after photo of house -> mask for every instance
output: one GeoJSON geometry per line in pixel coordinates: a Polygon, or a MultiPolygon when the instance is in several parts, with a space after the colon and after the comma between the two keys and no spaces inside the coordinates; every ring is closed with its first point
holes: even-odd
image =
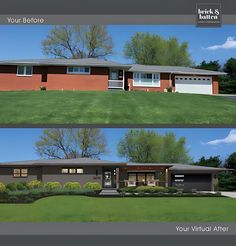
{"type": "Polygon", "coordinates": [[[236,160],[235,146],[236,142],[236,129],[228,128],[107,128],[19,128],[13,129],[1,128],[0,133],[0,222],[166,222],[235,222],[236,160]]]}
{"type": "Polygon", "coordinates": [[[0,104],[5,106],[0,108],[0,124],[170,124],[234,124],[236,117],[236,56],[236,41],[233,36],[236,27],[232,25],[226,25],[221,28],[211,29],[200,29],[190,25],[146,25],[113,25],[101,26],[95,25],[33,26],[14,25],[10,26],[0,26],[1,39],[0,44],[0,104]]]}

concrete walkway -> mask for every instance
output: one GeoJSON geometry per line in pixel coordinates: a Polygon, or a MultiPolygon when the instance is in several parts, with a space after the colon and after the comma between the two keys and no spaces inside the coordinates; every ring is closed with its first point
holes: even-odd
{"type": "Polygon", "coordinates": [[[221,192],[222,196],[224,196],[232,198],[236,198],[236,192],[222,192],[224,191],[221,192]]]}

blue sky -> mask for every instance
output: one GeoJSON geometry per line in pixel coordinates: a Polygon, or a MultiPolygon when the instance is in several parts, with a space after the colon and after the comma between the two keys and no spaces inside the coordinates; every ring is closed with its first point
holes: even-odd
{"type": "MultiPolygon", "coordinates": [[[[153,129],[161,134],[165,134],[167,132],[174,132],[177,138],[185,136],[187,141],[186,145],[189,150],[190,156],[197,160],[203,155],[207,157],[213,155],[220,155],[221,159],[225,159],[229,154],[236,151],[236,129],[222,128],[169,128],[171,129],[159,128],[161,129],[153,129]]],[[[14,129],[0,129],[0,162],[9,161],[39,159],[34,148],[34,144],[42,133],[43,129],[33,128],[20,128],[14,129]]],[[[107,138],[109,153],[103,156],[102,159],[118,161],[124,161],[117,156],[116,146],[122,136],[126,133],[128,129],[122,128],[106,128],[102,130],[106,137],[107,138]]]]}
{"type": "MultiPolygon", "coordinates": [[[[109,57],[109,59],[121,62],[131,62],[124,59],[123,50],[124,43],[135,33],[139,31],[142,32],[147,32],[154,33],[166,38],[176,36],[180,42],[187,41],[189,44],[189,50],[195,63],[198,64],[203,60],[220,60],[222,65],[229,57],[236,57],[236,42],[234,38],[236,34],[236,25],[227,25],[220,28],[198,28],[193,25],[116,25],[108,26],[108,30],[112,37],[115,45],[114,49],[115,54],[109,57]]],[[[46,36],[52,26],[42,25],[35,26],[29,25],[9,25],[7,26],[0,26],[0,60],[9,59],[38,58],[44,58],[41,48],[41,42],[46,36]]]]}

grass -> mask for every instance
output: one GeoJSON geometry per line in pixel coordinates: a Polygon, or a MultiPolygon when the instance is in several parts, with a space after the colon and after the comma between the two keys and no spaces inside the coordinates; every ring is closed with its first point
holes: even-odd
{"type": "Polygon", "coordinates": [[[49,91],[43,92],[39,91],[0,92],[0,124],[236,124],[236,101],[221,97],[202,95],[183,94],[148,92],[126,92],[122,91],[118,92],[108,91],[101,92],[89,91],[49,91]]]}
{"type": "Polygon", "coordinates": [[[32,204],[0,204],[0,222],[113,222],[137,222],[196,222],[236,222],[236,199],[220,197],[202,198],[99,198],[79,196],[55,196],[38,200],[32,204]]]}

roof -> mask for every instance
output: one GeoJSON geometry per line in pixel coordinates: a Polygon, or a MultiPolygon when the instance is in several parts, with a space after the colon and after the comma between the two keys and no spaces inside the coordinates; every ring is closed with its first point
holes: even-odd
{"type": "Polygon", "coordinates": [[[157,66],[151,65],[129,64],[122,64],[117,62],[104,60],[104,59],[89,58],[73,59],[68,59],[56,58],[52,59],[33,59],[11,60],[4,60],[0,61],[0,65],[31,65],[42,66],[46,65],[57,66],[80,66],[103,67],[110,67],[125,68],[129,70],[127,71],[134,72],[141,72],[166,73],[183,74],[206,75],[226,75],[226,73],[222,72],[208,70],[198,69],[188,67],[174,66],[157,66]]]}
{"type": "Polygon", "coordinates": [[[188,164],[172,163],[127,163],[127,166],[152,166],[169,167],[169,170],[174,171],[201,171],[212,172],[217,171],[215,172],[221,171],[228,170],[224,168],[219,168],[209,167],[193,165],[188,164]]]}
{"type": "Polygon", "coordinates": [[[160,66],[148,65],[144,65],[134,64],[129,70],[129,71],[136,72],[152,72],[165,73],[184,74],[206,75],[226,75],[226,73],[222,72],[208,70],[198,69],[188,67],[174,66],[160,66]]]}
{"type": "Polygon", "coordinates": [[[185,164],[173,164],[173,166],[169,169],[172,171],[214,171],[212,172],[217,171],[215,172],[219,171],[223,171],[228,169],[223,168],[219,168],[211,167],[201,166],[185,164]]]}
{"type": "Polygon", "coordinates": [[[116,162],[105,160],[101,160],[89,158],[77,158],[75,159],[52,159],[32,160],[23,161],[7,162],[1,162],[0,165],[5,166],[52,166],[67,165],[88,166],[86,165],[93,166],[105,166],[103,165],[110,166],[122,166],[126,164],[121,162],[116,162]]]}
{"type": "Polygon", "coordinates": [[[33,59],[13,60],[6,60],[0,61],[0,65],[21,65],[19,64],[26,65],[33,65],[42,66],[46,65],[61,66],[86,66],[105,67],[126,67],[130,68],[132,66],[123,64],[117,62],[109,61],[101,59],[92,58],[72,59],[64,59],[56,58],[54,59],[33,59]]]}

